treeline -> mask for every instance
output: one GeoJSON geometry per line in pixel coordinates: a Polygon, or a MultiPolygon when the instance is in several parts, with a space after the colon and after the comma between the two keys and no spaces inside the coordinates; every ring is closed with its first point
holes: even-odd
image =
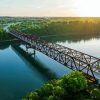
{"type": "Polygon", "coordinates": [[[94,86],[94,85],[90,83],[92,82],[88,82],[81,72],[76,71],[65,75],[61,78],[57,80],[52,80],[46,84],[38,90],[34,91],[36,92],[31,92],[27,94],[27,96],[22,100],[100,100],[100,90],[98,86],[94,86]]]}
{"type": "MultiPolygon", "coordinates": [[[[80,17],[72,18],[68,17],[70,18],[59,18],[61,17],[57,18],[41,18],[27,17],[23,18],[25,17],[20,18],[20,17],[4,17],[0,19],[0,23],[3,25],[6,25],[8,23],[17,23],[18,21],[18,24],[14,25],[11,26],[11,29],[15,29],[19,31],[21,31],[28,34],[32,34],[40,36],[57,35],[58,36],[66,36],[68,40],[69,39],[72,37],[79,38],[79,39],[83,38],[100,36],[100,18],[91,18],[93,17],[86,18],[88,17],[84,18],[80,17]]],[[[0,34],[1,38],[0,39],[7,38],[8,38],[8,35],[5,35],[5,31],[3,31],[1,25],[0,28],[0,34]]]]}
{"type": "Polygon", "coordinates": [[[22,22],[21,24],[18,24],[14,26],[11,27],[18,30],[19,31],[23,31],[21,32],[33,34],[40,36],[55,35],[78,35],[89,36],[91,35],[96,36],[96,35],[100,36],[100,21],[96,20],[82,20],[84,19],[78,20],[73,20],[71,21],[70,19],[70,21],[66,19],[59,20],[57,19],[53,20],[55,19],[44,19],[46,20],[37,21],[39,20],[33,21],[22,22]]]}

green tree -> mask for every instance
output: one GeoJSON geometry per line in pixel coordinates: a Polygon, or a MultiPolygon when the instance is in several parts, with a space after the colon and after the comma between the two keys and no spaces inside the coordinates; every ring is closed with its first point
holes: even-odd
{"type": "MultiPolygon", "coordinates": [[[[87,85],[87,82],[85,78],[82,74],[81,72],[76,71],[65,75],[61,78],[57,80],[53,80],[49,82],[42,87],[38,90],[37,90],[34,92],[32,92],[28,95],[27,95],[25,99],[22,100],[63,100],[70,99],[74,98],[72,99],[76,100],[74,94],[75,96],[77,92],[79,93],[81,91],[85,89],[86,89],[87,85]]],[[[81,97],[83,96],[84,98],[83,94],[81,97]]]]}

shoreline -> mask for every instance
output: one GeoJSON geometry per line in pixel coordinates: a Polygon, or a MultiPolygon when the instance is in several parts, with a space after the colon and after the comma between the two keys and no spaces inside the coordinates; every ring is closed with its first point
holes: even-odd
{"type": "Polygon", "coordinates": [[[13,41],[17,41],[19,39],[10,39],[8,40],[0,40],[0,43],[9,42],[13,41]]]}

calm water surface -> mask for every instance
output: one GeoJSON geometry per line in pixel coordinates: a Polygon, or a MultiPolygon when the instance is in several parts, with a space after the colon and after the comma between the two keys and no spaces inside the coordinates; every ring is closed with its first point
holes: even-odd
{"type": "Polygon", "coordinates": [[[30,61],[26,60],[23,56],[18,53],[13,49],[12,49],[11,45],[5,48],[2,45],[2,49],[0,49],[0,100],[21,100],[21,98],[25,96],[27,92],[33,91],[39,88],[45,83],[49,80],[55,78],[57,78],[61,76],[66,73],[70,72],[71,71],[60,64],[47,57],[42,54],[38,52],[36,52],[36,55],[34,59],[33,57],[33,63],[30,63],[30,61]]]}
{"type": "MultiPolygon", "coordinates": [[[[0,100],[21,100],[21,98],[25,96],[27,92],[33,91],[39,88],[45,83],[49,80],[54,78],[58,78],[62,76],[66,73],[70,72],[71,70],[67,68],[53,60],[49,58],[41,53],[36,51],[36,53],[35,57],[26,59],[23,55],[19,53],[10,45],[8,45],[0,44],[0,100]],[[30,60],[31,58],[31,62],[30,60]]],[[[79,41],[70,41],[66,39],[65,41],[62,41],[58,39],[56,42],[57,43],[80,51],[100,58],[100,38],[96,38],[92,39],[86,40],[83,39],[79,41]]],[[[54,36],[53,38],[55,38],[54,36]]]]}
{"type": "Polygon", "coordinates": [[[100,38],[96,39],[96,38],[88,40],[83,40],[75,42],[70,42],[66,40],[65,42],[56,42],[59,44],[73,49],[83,52],[96,57],[100,58],[100,38]]]}

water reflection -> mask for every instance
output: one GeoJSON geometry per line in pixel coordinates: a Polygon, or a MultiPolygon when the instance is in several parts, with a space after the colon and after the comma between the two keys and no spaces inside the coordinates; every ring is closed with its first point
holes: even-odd
{"type": "Polygon", "coordinates": [[[0,42],[0,50],[4,50],[10,46],[10,43],[4,42],[0,42]]]}
{"type": "MultiPolygon", "coordinates": [[[[46,68],[44,68],[44,67],[41,63],[40,64],[38,59],[37,61],[37,58],[34,54],[33,56],[28,54],[28,53],[17,45],[18,46],[15,45],[13,45],[11,46],[13,51],[26,63],[28,61],[30,64],[32,64],[32,66],[36,66],[36,69],[44,75],[44,77],[47,77],[48,79],[48,80],[58,77],[54,74],[56,73],[51,72],[50,69],[46,68]],[[35,56],[35,57],[34,58],[34,56],[35,56]],[[26,61],[26,60],[27,60],[27,61],[26,61]]],[[[32,68],[34,67],[30,67],[32,68]]]]}
{"type": "Polygon", "coordinates": [[[41,37],[41,39],[46,40],[50,42],[56,43],[57,42],[66,42],[67,41],[69,43],[75,42],[73,43],[79,42],[83,40],[84,41],[90,41],[92,39],[99,39],[100,37],[100,35],[85,35],[79,34],[81,35],[77,34],[74,34],[76,35],[63,35],[55,36],[51,36],[47,37],[49,36],[45,37],[41,37]]]}
{"type": "Polygon", "coordinates": [[[82,40],[79,42],[73,42],[69,43],[68,41],[64,42],[57,42],[58,44],[71,48],[82,52],[96,57],[100,58],[100,39],[93,39],[86,41],[82,40]]]}
{"type": "Polygon", "coordinates": [[[47,41],[59,44],[70,48],[74,49],[78,51],[80,51],[84,53],[86,53],[93,56],[100,58],[100,34],[89,34],[85,35],[87,34],[84,35],[80,34],[82,35],[76,34],[75,35],[71,35],[59,36],[54,36],[42,38],[43,39],[47,40],[47,41]]]}
{"type": "Polygon", "coordinates": [[[14,45],[16,47],[11,47],[9,44],[8,48],[3,49],[5,50],[0,50],[0,90],[1,88],[0,96],[0,100],[22,100],[20,99],[28,93],[28,92],[33,91],[39,88],[49,80],[60,77],[66,73],[69,73],[71,70],[60,64],[46,56],[39,52],[36,52],[36,54],[35,58],[31,57],[21,50],[18,46],[14,45]]]}

